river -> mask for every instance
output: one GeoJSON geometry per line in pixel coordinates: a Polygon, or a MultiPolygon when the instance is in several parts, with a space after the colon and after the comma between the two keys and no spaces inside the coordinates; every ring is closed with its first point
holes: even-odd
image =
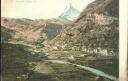
{"type": "Polygon", "coordinates": [[[56,63],[65,64],[69,64],[75,66],[79,68],[81,68],[85,70],[89,71],[96,75],[104,77],[114,81],[119,81],[118,78],[115,77],[111,75],[107,74],[102,71],[89,67],[80,65],[78,64],[72,63],[62,60],[46,60],[49,62],[56,63]]]}

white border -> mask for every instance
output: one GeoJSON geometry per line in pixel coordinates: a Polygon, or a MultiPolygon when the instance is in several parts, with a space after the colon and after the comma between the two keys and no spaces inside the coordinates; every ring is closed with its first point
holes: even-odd
{"type": "Polygon", "coordinates": [[[120,35],[119,39],[120,37],[119,42],[120,40],[119,45],[119,50],[120,48],[119,53],[119,81],[128,81],[127,78],[127,44],[128,46],[127,41],[128,38],[127,35],[128,37],[127,32],[128,27],[127,29],[128,24],[127,26],[128,21],[127,20],[128,18],[127,13],[128,15],[127,11],[128,7],[127,9],[128,5],[127,7],[128,3],[128,0],[119,0],[119,12],[120,10],[119,17],[119,22],[120,20],[119,25],[119,32],[120,30],[119,37],[120,35]]]}

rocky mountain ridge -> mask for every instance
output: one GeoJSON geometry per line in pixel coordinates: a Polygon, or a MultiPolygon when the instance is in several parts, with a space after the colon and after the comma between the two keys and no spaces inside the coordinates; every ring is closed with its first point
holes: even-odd
{"type": "Polygon", "coordinates": [[[64,46],[71,47],[70,49],[74,46],[76,45],[80,47],[84,46],[90,48],[100,48],[98,47],[109,50],[110,49],[114,51],[114,52],[118,52],[118,48],[119,32],[119,12],[118,8],[119,10],[118,4],[119,6],[119,1],[117,0],[95,0],[95,1],[88,5],[83,11],[80,15],[78,19],[71,25],[73,26],[69,26],[63,31],[62,31],[60,35],[59,35],[49,43],[52,45],[53,43],[53,46],[58,46],[62,47],[64,46]]]}
{"type": "Polygon", "coordinates": [[[42,20],[44,19],[33,20],[22,18],[23,19],[7,18],[2,17],[1,20],[1,25],[3,30],[3,27],[10,30],[14,30],[15,31],[15,35],[11,36],[15,39],[13,40],[17,39],[19,40],[20,38],[22,42],[22,40],[27,40],[25,41],[31,43],[33,42],[39,40],[37,39],[42,40],[50,40],[57,36],[60,32],[62,28],[63,28],[67,25],[71,23],[71,21],[66,22],[66,20],[58,19],[52,19],[42,20]]]}

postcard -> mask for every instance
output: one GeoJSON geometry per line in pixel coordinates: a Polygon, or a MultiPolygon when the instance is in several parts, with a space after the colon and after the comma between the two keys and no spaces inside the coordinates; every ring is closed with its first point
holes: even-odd
{"type": "Polygon", "coordinates": [[[127,38],[126,32],[127,26],[120,20],[124,20],[124,16],[118,11],[124,12],[120,8],[119,4],[119,0],[2,0],[1,7],[1,42],[2,64],[1,77],[1,81],[127,81],[127,38]],[[120,33],[124,31],[124,33],[120,33]]]}

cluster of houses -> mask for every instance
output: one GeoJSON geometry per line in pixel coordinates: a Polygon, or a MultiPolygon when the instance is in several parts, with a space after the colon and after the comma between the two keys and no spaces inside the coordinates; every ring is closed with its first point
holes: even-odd
{"type": "Polygon", "coordinates": [[[74,47],[73,45],[72,50],[77,51],[83,51],[87,53],[94,54],[98,54],[106,56],[115,56],[115,54],[113,50],[109,51],[106,49],[98,47],[100,48],[91,48],[84,46],[79,46],[81,47],[75,46],[74,47]]]}
{"type": "MultiPolygon", "coordinates": [[[[115,56],[115,54],[113,50],[109,51],[107,49],[99,48],[91,48],[84,46],[79,46],[75,45],[77,46],[68,47],[69,50],[78,51],[82,51],[86,53],[94,54],[98,54],[106,56],[115,56]]],[[[65,46],[54,46],[52,47],[48,48],[50,49],[51,48],[51,50],[55,51],[60,50],[64,50],[68,48],[65,46]]]]}

